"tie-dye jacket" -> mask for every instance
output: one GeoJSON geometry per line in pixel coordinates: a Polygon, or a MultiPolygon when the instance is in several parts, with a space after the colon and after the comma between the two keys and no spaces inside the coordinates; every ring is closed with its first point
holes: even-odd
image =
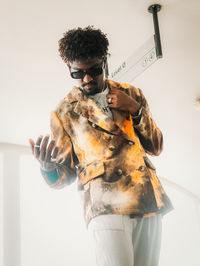
{"type": "Polygon", "coordinates": [[[60,148],[56,163],[56,173],[58,178],[53,182],[50,181],[46,172],[42,171],[44,178],[51,187],[59,189],[72,183],[77,180],[78,189],[84,202],[84,212],[87,225],[93,217],[103,214],[131,214],[132,217],[143,217],[155,215],[157,213],[166,213],[172,209],[172,205],[168,197],[162,187],[156,175],[155,169],[146,154],[155,155],[159,155],[162,150],[163,144],[163,139],[162,134],[150,115],[148,104],[141,90],[128,84],[114,82],[106,79],[105,81],[111,90],[120,89],[135,99],[142,107],[141,119],[139,123],[134,124],[134,120],[130,114],[112,108],[113,120],[105,114],[97,104],[91,99],[84,95],[79,87],[74,87],[68,95],[60,103],[55,111],[51,112],[51,127],[52,137],[60,148]]]}

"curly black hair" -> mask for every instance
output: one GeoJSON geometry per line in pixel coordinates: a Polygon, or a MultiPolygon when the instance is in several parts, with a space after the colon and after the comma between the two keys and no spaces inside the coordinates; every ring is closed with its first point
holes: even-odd
{"type": "Polygon", "coordinates": [[[68,31],[63,34],[64,37],[59,40],[59,52],[61,57],[64,61],[66,63],[70,61],[71,62],[76,61],[74,60],[81,61],[82,61],[90,59],[97,57],[97,58],[101,58],[108,55],[108,48],[109,42],[106,36],[100,29],[96,29],[92,26],[88,26],[84,28],[77,27],[79,28],[75,28],[68,31]]]}

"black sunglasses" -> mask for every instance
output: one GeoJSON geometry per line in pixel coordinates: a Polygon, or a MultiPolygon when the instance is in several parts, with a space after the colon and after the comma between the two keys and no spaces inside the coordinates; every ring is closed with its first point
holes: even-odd
{"type": "Polygon", "coordinates": [[[85,76],[87,74],[93,78],[94,77],[99,75],[103,73],[103,68],[102,66],[100,67],[96,67],[83,71],[85,70],[80,70],[73,72],[70,73],[72,78],[75,79],[83,79],[85,76]]]}

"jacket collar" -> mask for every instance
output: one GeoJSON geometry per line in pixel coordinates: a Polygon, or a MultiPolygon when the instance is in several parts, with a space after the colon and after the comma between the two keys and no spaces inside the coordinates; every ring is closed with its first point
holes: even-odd
{"type": "MultiPolygon", "coordinates": [[[[79,87],[73,87],[73,88],[67,96],[66,99],[67,97],[68,102],[73,103],[74,103],[74,112],[88,119],[89,121],[105,130],[110,132],[114,134],[118,134],[123,125],[124,120],[126,117],[126,113],[115,109],[111,109],[112,114],[113,116],[113,120],[105,114],[102,110],[96,103],[94,100],[84,95],[79,87]]],[[[122,89],[120,85],[120,83],[106,79],[105,80],[105,81],[109,89],[109,90],[122,89]]]]}

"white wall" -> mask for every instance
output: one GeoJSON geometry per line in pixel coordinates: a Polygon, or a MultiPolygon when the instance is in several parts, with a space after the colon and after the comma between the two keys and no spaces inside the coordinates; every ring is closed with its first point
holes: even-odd
{"type": "Polygon", "coordinates": [[[186,266],[190,265],[195,266],[200,266],[200,221],[198,216],[200,213],[200,201],[191,197],[184,193],[179,190],[173,188],[175,187],[164,186],[173,203],[174,210],[165,216],[163,220],[163,232],[162,241],[160,262],[160,266],[178,266],[176,265],[186,266]]]}
{"type": "MultiPolygon", "coordinates": [[[[1,266],[41,266],[45,265],[52,266],[58,265],[63,266],[69,265],[74,266],[84,265],[93,266],[91,262],[92,258],[91,250],[85,225],[83,220],[82,209],[79,197],[76,190],[76,184],[61,190],[50,189],[41,176],[38,163],[26,149],[20,149],[16,146],[8,145],[10,147],[8,150],[4,144],[2,154],[0,157],[0,167],[5,170],[0,172],[0,188],[2,193],[0,199],[1,208],[0,217],[0,222],[4,221],[0,225],[0,244],[1,266]],[[4,233],[2,236],[2,228],[4,233]]],[[[200,256],[200,208],[199,199],[194,197],[190,192],[186,193],[177,184],[177,187],[163,179],[165,188],[172,201],[175,208],[172,212],[166,215],[163,220],[163,232],[160,263],[160,266],[186,266],[190,265],[199,266],[200,256]]]]}
{"type": "Polygon", "coordinates": [[[3,155],[4,154],[0,153],[0,266],[3,266],[3,155]]]}
{"type": "Polygon", "coordinates": [[[81,205],[78,193],[76,193],[76,184],[70,186],[60,190],[51,189],[43,179],[40,173],[38,164],[31,155],[21,156],[20,165],[20,169],[21,173],[20,178],[20,188],[21,192],[20,197],[21,221],[21,266],[42,266],[44,265],[53,266],[57,265],[62,266],[90,265],[90,251],[85,224],[83,218],[81,205]]]}
{"type": "Polygon", "coordinates": [[[13,265],[16,266],[20,266],[20,207],[19,200],[20,202],[19,179],[20,174],[19,167],[20,148],[16,145],[12,145],[0,144],[0,148],[2,152],[1,161],[1,183],[0,181],[1,189],[1,216],[0,214],[1,220],[0,234],[1,246],[1,262],[3,266],[9,266],[13,265]]]}

